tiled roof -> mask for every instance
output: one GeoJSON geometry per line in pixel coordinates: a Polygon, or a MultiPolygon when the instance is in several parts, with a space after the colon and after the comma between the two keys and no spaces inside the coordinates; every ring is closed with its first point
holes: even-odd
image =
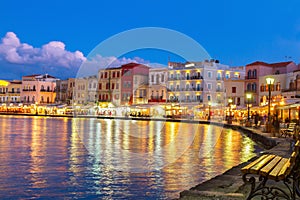
{"type": "Polygon", "coordinates": [[[281,67],[286,66],[294,61],[281,62],[275,63],[266,63],[261,61],[257,61],[246,65],[247,66],[262,65],[264,66],[275,67],[281,67]]]}
{"type": "Polygon", "coordinates": [[[138,63],[130,63],[122,65],[122,67],[127,67],[132,68],[137,66],[141,66],[148,67],[148,66],[138,63]]]}
{"type": "Polygon", "coordinates": [[[42,75],[40,74],[35,74],[31,75],[23,76],[24,77],[34,77],[42,75]]]}

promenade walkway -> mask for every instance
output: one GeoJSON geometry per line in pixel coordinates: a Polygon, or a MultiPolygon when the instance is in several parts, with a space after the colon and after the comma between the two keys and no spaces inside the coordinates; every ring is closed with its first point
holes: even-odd
{"type": "MultiPolygon", "coordinates": [[[[244,184],[242,177],[241,168],[245,166],[249,163],[256,159],[258,155],[247,162],[241,164],[230,169],[224,173],[209,180],[194,187],[189,190],[184,191],[180,193],[180,199],[185,200],[192,200],[196,199],[211,200],[213,199],[218,200],[239,200],[246,199],[250,189],[250,185],[244,184]]],[[[264,133],[259,129],[239,127],[252,134],[260,136],[265,140],[269,140],[273,142],[276,141],[276,146],[270,149],[265,151],[264,153],[270,153],[284,157],[289,157],[292,151],[291,146],[291,138],[280,138],[273,134],[269,133],[264,133]]],[[[232,128],[235,128],[239,125],[233,124],[232,128]]]]}

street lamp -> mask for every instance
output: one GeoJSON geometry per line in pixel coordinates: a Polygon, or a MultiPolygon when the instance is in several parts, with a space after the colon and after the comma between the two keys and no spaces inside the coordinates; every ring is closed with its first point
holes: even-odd
{"type": "Polygon", "coordinates": [[[270,77],[266,78],[266,81],[268,85],[269,94],[268,105],[268,127],[267,132],[270,132],[270,127],[271,123],[270,125],[271,117],[270,113],[271,99],[271,85],[275,84],[274,83],[274,78],[270,77]]]}
{"type": "Polygon", "coordinates": [[[209,112],[208,116],[208,120],[212,119],[211,118],[211,102],[209,100],[208,104],[209,112]]]}
{"type": "Polygon", "coordinates": [[[251,93],[247,93],[246,95],[247,101],[248,112],[248,116],[247,117],[249,123],[250,120],[250,101],[252,97],[252,94],[251,93]]]}

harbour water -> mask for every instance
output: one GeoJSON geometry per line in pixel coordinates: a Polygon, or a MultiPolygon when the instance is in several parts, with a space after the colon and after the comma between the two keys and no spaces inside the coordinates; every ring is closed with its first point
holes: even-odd
{"type": "Polygon", "coordinates": [[[0,199],[133,199],[171,199],[179,196],[179,192],[185,190],[213,177],[240,163],[248,160],[261,150],[251,139],[236,131],[216,126],[208,125],[158,121],[64,118],[30,116],[0,116],[0,199]]]}

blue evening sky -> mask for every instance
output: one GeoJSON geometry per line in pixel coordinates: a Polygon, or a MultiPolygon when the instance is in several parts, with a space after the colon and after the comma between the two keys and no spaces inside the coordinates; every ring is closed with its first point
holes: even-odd
{"type": "MultiPolygon", "coordinates": [[[[72,54],[76,51],[82,52],[84,57],[98,44],[109,37],[126,30],[143,27],[160,27],[172,29],[187,35],[200,43],[213,58],[218,59],[221,63],[236,66],[245,65],[258,60],[269,62],[277,62],[291,60],[300,63],[300,0],[275,0],[271,1],[257,0],[248,1],[234,0],[205,1],[197,0],[192,1],[144,0],[110,1],[76,1],[60,0],[42,1],[38,0],[34,1],[1,1],[0,12],[0,36],[4,44],[4,36],[10,39],[17,38],[24,43],[41,50],[44,45],[52,41],[61,41],[65,46],[65,50],[72,54]],[[8,36],[6,32],[12,32],[17,36],[8,36]]],[[[11,73],[4,71],[19,67],[30,66],[26,69],[22,68],[22,73],[33,72],[35,59],[28,61],[29,57],[33,58],[32,52],[27,55],[25,50],[19,50],[20,44],[17,49],[21,56],[28,55],[23,64],[21,59],[9,58],[5,48],[0,44],[0,78],[15,78],[12,73],[19,73],[18,76],[23,75],[16,71],[11,73]]],[[[160,55],[155,51],[151,53],[147,52],[137,52],[137,56],[141,57],[151,62],[161,63],[166,65],[169,57],[165,52],[160,55]]],[[[43,69],[56,67],[50,65],[65,65],[60,63],[44,64],[40,61],[35,65],[41,65],[43,69]]],[[[42,53],[35,50],[34,56],[42,53]]],[[[171,60],[176,58],[171,55],[171,60]]],[[[129,56],[135,56],[132,52],[129,56]]],[[[56,74],[58,70],[52,72],[56,74]]]]}

